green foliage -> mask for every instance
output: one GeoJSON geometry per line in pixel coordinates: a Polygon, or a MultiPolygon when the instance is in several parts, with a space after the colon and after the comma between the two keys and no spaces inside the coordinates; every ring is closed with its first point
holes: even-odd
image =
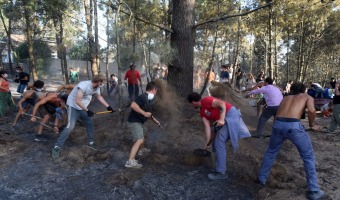
{"type": "MultiPolygon", "coordinates": [[[[41,40],[34,40],[33,43],[34,52],[33,52],[37,68],[39,73],[43,73],[41,74],[48,72],[48,67],[50,63],[51,53],[51,51],[47,43],[41,40]]],[[[29,56],[28,49],[28,43],[26,42],[22,44],[16,49],[19,60],[23,61],[24,60],[28,60],[29,56]]]]}
{"type": "Polygon", "coordinates": [[[79,41],[75,43],[70,50],[69,55],[70,59],[75,60],[82,60],[86,61],[89,60],[88,51],[88,45],[85,40],[77,40],[79,41]]]}

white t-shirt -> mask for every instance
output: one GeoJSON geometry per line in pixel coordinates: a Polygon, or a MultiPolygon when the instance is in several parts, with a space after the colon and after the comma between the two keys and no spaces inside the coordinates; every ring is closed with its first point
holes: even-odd
{"type": "Polygon", "coordinates": [[[93,88],[92,87],[92,81],[90,80],[88,81],[82,81],[77,84],[71,92],[68,97],[67,104],[68,105],[78,110],[82,110],[76,103],[76,98],[78,90],[81,89],[83,92],[83,96],[81,100],[81,101],[86,108],[90,103],[93,95],[94,94],[100,94],[100,89],[99,87],[95,89],[93,88]]]}

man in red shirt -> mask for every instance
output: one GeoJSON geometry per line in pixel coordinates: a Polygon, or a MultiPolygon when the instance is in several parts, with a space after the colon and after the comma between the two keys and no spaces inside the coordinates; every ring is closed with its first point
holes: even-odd
{"type": "Polygon", "coordinates": [[[135,66],[133,63],[130,67],[130,68],[131,69],[126,72],[124,80],[128,79],[128,86],[129,98],[130,100],[134,100],[139,94],[138,79],[140,83],[141,88],[142,87],[142,83],[141,79],[140,74],[135,68],[135,66]]]}
{"type": "Polygon", "coordinates": [[[215,162],[215,173],[208,174],[208,178],[214,180],[222,179],[226,179],[229,177],[226,173],[226,142],[230,139],[234,152],[236,152],[238,147],[238,139],[250,137],[250,133],[241,117],[241,112],[231,104],[211,96],[203,98],[197,93],[193,92],[188,95],[187,99],[195,108],[200,107],[200,116],[202,117],[205,130],[206,139],[207,141],[206,148],[208,148],[212,139],[212,147],[216,157],[215,162]],[[211,136],[211,132],[210,123],[213,123],[221,127],[217,132],[214,138],[211,136]]]}

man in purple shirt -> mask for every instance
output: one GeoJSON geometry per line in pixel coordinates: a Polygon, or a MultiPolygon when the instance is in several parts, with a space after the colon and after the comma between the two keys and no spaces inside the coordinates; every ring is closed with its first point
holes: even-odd
{"type": "Polygon", "coordinates": [[[263,131],[266,121],[273,116],[275,116],[283,97],[282,93],[279,88],[273,85],[273,79],[269,77],[267,77],[264,81],[264,86],[258,89],[253,90],[248,93],[246,97],[247,98],[251,95],[261,93],[263,93],[267,106],[262,113],[259,119],[257,127],[257,136],[261,138],[263,138],[263,131]]]}

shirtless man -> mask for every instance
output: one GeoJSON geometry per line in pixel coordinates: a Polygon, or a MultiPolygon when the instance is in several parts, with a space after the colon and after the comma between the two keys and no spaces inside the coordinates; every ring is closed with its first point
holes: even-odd
{"type": "Polygon", "coordinates": [[[34,106],[36,102],[37,102],[41,99],[38,97],[42,94],[41,90],[44,86],[44,82],[39,80],[38,80],[34,82],[34,88],[37,88],[41,91],[30,90],[26,90],[28,91],[24,92],[22,97],[19,101],[18,104],[19,110],[17,114],[13,123],[12,128],[13,129],[21,116],[25,113],[27,112],[31,105],[34,106]]]}
{"type": "Polygon", "coordinates": [[[320,126],[316,126],[314,123],[316,112],[314,105],[314,100],[312,97],[305,93],[306,87],[301,83],[294,83],[291,87],[291,91],[293,95],[286,96],[281,102],[276,114],[276,118],[273,124],[272,134],[270,140],[267,150],[262,161],[261,167],[257,180],[259,184],[264,186],[269,176],[271,168],[280,149],[283,143],[286,139],[290,140],[297,148],[304,163],[308,189],[307,198],[314,200],[321,199],[325,194],[320,188],[317,182],[317,175],[315,167],[315,159],[310,137],[309,137],[300,121],[301,116],[307,106],[308,112],[309,127],[314,130],[318,130],[320,126]]]}
{"type": "Polygon", "coordinates": [[[59,86],[55,92],[61,94],[65,94],[69,95],[75,86],[74,84],[64,84],[60,86],[60,88],[59,86]]]}
{"type": "MultiPolygon", "coordinates": [[[[66,104],[67,99],[68,98],[63,95],[60,96],[56,93],[49,92],[44,95],[40,101],[35,104],[32,113],[31,120],[32,122],[36,122],[36,117],[35,117],[38,110],[41,111],[44,116],[41,122],[45,124],[53,116],[51,115],[55,115],[54,128],[54,132],[59,132],[59,128],[61,127],[62,123],[59,123],[62,121],[66,119],[66,113],[67,113],[65,104],[66,104]]],[[[39,126],[37,135],[35,137],[35,141],[47,141],[45,140],[47,139],[42,136],[43,126],[39,126]]]]}

